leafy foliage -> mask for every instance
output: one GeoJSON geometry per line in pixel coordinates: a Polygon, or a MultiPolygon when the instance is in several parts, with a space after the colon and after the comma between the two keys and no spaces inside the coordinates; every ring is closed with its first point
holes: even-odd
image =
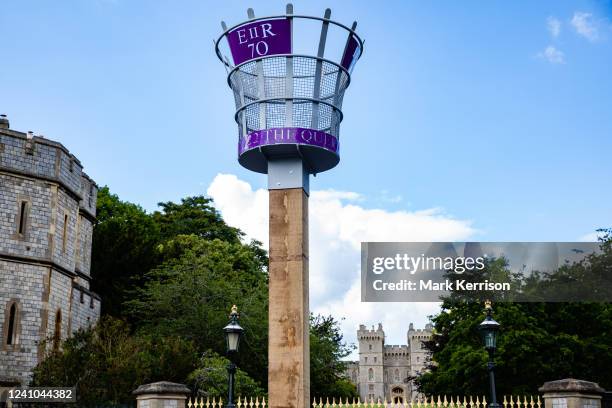
{"type": "Polygon", "coordinates": [[[62,349],[54,352],[52,347],[46,357],[34,370],[32,386],[75,386],[80,406],[98,406],[102,404],[116,404],[133,400],[131,392],[142,384],[157,381],[182,381],[195,368],[196,352],[191,342],[172,336],[132,336],[126,323],[111,317],[103,317],[94,328],[78,331],[70,338],[63,342],[62,349]]]}
{"type": "Polygon", "coordinates": [[[180,204],[169,202],[163,202],[158,204],[162,210],[153,213],[152,218],[160,228],[162,239],[171,239],[178,235],[195,235],[204,239],[210,240],[217,239],[233,243],[239,243],[244,234],[241,231],[226,224],[212,205],[212,199],[201,196],[183,198],[180,204]]]}
{"type": "MultiPolygon", "coordinates": [[[[612,303],[519,303],[505,302],[496,304],[494,318],[502,325],[495,357],[497,386],[499,394],[533,394],[546,381],[569,377],[580,378],[597,382],[604,388],[612,388],[612,374],[609,369],[612,360],[612,303]]],[[[486,362],[488,358],[478,334],[477,327],[484,318],[482,303],[475,302],[466,294],[454,294],[443,301],[441,313],[433,317],[435,328],[434,338],[424,344],[432,354],[431,371],[420,376],[417,380],[421,391],[427,394],[488,394],[486,362]]],[[[569,279],[583,279],[587,286],[592,276],[597,281],[602,275],[612,275],[612,248],[609,234],[602,243],[602,253],[588,257],[586,262],[564,266],[558,273],[540,277],[525,284],[522,289],[529,291],[540,286],[569,279]]],[[[487,263],[487,268],[483,271],[485,278],[501,272],[505,265],[502,259],[487,263]]]]}
{"type": "Polygon", "coordinates": [[[156,247],[160,239],[160,228],[156,223],[140,206],[120,200],[118,196],[110,193],[108,187],[103,187],[98,191],[97,208],[97,222],[93,231],[91,275],[92,275],[92,289],[103,298],[102,307],[102,313],[117,316],[124,316],[122,303],[129,298],[129,292],[132,287],[141,284],[145,273],[158,263],[159,257],[156,252],[156,247]]]}
{"type": "MultiPolygon", "coordinates": [[[[98,191],[97,212],[97,222],[94,228],[92,251],[92,289],[102,296],[103,313],[127,319],[134,323],[133,316],[129,315],[123,307],[123,303],[131,298],[133,289],[141,287],[146,280],[145,274],[164,260],[158,249],[178,235],[194,235],[207,240],[218,239],[239,245],[243,234],[240,230],[227,225],[212,205],[212,199],[201,196],[183,198],[180,203],[166,202],[158,204],[162,210],[149,214],[136,204],[121,201],[117,195],[111,194],[108,187],[103,187],[98,191]]],[[[267,257],[259,242],[253,241],[249,246],[262,264],[267,264],[267,257]]]]}
{"type": "Polygon", "coordinates": [[[238,358],[237,364],[262,383],[266,383],[267,363],[267,275],[263,272],[261,263],[250,247],[239,243],[231,243],[216,239],[211,241],[193,235],[177,237],[166,245],[162,251],[180,255],[165,262],[147,275],[149,279],[145,286],[137,292],[137,298],[126,303],[130,312],[139,322],[139,333],[157,333],[161,335],[175,335],[192,341],[201,352],[210,349],[220,354],[224,353],[225,346],[222,328],[227,324],[228,314],[233,303],[238,303],[241,313],[241,324],[246,331],[238,358]]]}
{"type": "MultiPolygon", "coordinates": [[[[210,199],[201,196],[184,198],[180,203],[166,202],[159,204],[160,210],[150,214],[137,205],[122,201],[105,186],[98,194],[98,220],[95,226],[92,260],[93,289],[101,295],[104,316],[95,328],[79,332],[64,342],[61,351],[51,352],[35,369],[33,384],[43,386],[77,384],[81,405],[132,401],[131,391],[143,383],[162,380],[189,383],[200,395],[223,396],[227,393],[227,360],[221,356],[225,351],[223,331],[232,304],[238,304],[245,335],[241,343],[241,352],[236,355],[238,393],[261,396],[267,385],[268,288],[267,255],[260,242],[243,243],[244,235],[239,229],[228,226],[214,208],[210,199]]],[[[311,318],[311,383],[313,396],[354,396],[356,388],[341,376],[344,366],[341,360],[352,350],[343,341],[337,322],[331,316],[311,318]]]]}
{"type": "Polygon", "coordinates": [[[319,316],[310,317],[310,370],[311,374],[310,389],[311,398],[339,397],[346,398],[357,397],[357,391],[355,386],[343,376],[347,364],[341,360],[348,356],[356,346],[346,344],[343,340],[343,336],[340,331],[339,323],[331,316],[319,316]]]}
{"type": "MultiPolygon", "coordinates": [[[[228,391],[228,377],[227,368],[230,362],[227,358],[221,356],[209,350],[203,354],[198,364],[198,368],[188,376],[187,383],[197,396],[213,398],[212,397],[227,399],[228,391]]],[[[243,396],[251,397],[256,396],[265,396],[264,391],[259,385],[242,370],[238,368],[235,374],[234,394],[236,397],[243,396]]]]}

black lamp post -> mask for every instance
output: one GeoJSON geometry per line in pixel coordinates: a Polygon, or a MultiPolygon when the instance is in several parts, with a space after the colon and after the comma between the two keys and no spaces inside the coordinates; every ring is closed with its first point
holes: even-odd
{"type": "Polygon", "coordinates": [[[489,408],[498,408],[501,406],[497,403],[494,370],[494,361],[493,359],[496,348],[497,335],[500,327],[500,324],[493,319],[491,301],[488,300],[484,302],[487,315],[484,321],[479,325],[479,329],[482,335],[486,349],[489,356],[488,366],[487,364],[489,374],[491,399],[489,404],[489,408]]]}
{"type": "Polygon", "coordinates": [[[239,315],[236,305],[233,305],[231,310],[230,321],[224,328],[224,332],[227,352],[230,359],[230,363],[227,368],[229,376],[228,383],[228,401],[225,408],[235,408],[235,404],[233,403],[234,383],[234,378],[236,370],[236,366],[231,357],[239,348],[240,339],[244,330],[238,323],[239,315]]]}

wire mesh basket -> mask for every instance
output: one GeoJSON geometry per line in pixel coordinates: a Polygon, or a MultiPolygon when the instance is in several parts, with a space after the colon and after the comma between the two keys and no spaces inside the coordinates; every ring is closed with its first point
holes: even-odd
{"type": "Polygon", "coordinates": [[[290,4],[285,15],[256,18],[250,8],[248,21],[229,28],[223,23],[224,32],[216,42],[216,53],[228,70],[228,83],[233,92],[236,108],[235,119],[238,126],[238,151],[239,161],[245,168],[266,174],[269,160],[298,157],[302,159],[307,170],[313,174],[333,168],[339,161],[339,129],[343,116],[341,108],[345,92],[350,82],[350,72],[362,53],[363,43],[355,32],[356,23],[350,28],[331,20],[329,8],[323,18],[294,15],[290,4]],[[221,41],[227,39],[224,50],[221,41]],[[304,52],[295,52],[300,47],[304,52]],[[229,53],[234,63],[230,62],[229,53]]]}

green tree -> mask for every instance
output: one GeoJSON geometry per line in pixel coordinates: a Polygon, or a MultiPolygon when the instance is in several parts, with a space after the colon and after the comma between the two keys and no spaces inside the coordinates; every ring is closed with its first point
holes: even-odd
{"type": "Polygon", "coordinates": [[[217,239],[210,241],[194,235],[177,237],[162,247],[162,254],[172,254],[171,258],[147,275],[149,279],[142,289],[137,291],[136,298],[126,303],[130,311],[139,321],[139,332],[178,336],[192,341],[200,352],[210,349],[219,354],[226,352],[222,329],[227,323],[231,304],[238,304],[241,316],[241,324],[246,330],[237,364],[261,384],[266,384],[267,374],[267,275],[259,258],[251,246],[238,243],[231,243],[217,239]]]}
{"type": "Polygon", "coordinates": [[[172,202],[164,202],[157,204],[162,209],[153,213],[152,217],[161,230],[162,239],[171,239],[179,235],[194,235],[209,240],[218,239],[233,243],[239,243],[244,234],[239,229],[228,226],[223,220],[221,216],[212,205],[212,200],[203,196],[196,196],[182,199],[180,204],[172,202]]]}
{"type": "Polygon", "coordinates": [[[323,316],[319,315],[310,317],[310,390],[311,398],[330,398],[334,397],[351,398],[357,396],[356,387],[344,376],[346,364],[342,359],[348,356],[356,346],[348,345],[344,342],[338,322],[331,316],[323,316]]]}
{"type": "Polygon", "coordinates": [[[47,347],[48,353],[33,371],[32,386],[75,386],[79,405],[84,407],[110,404],[127,403],[133,401],[132,391],[142,384],[164,380],[181,382],[195,369],[196,355],[195,350],[191,342],[172,336],[132,336],[126,323],[111,317],[103,317],[95,327],[77,332],[70,338],[63,342],[61,349],[56,351],[51,347],[47,347]]]}
{"type": "MultiPolygon", "coordinates": [[[[180,254],[169,250],[163,251],[168,242],[180,235],[194,235],[206,240],[217,239],[239,245],[244,235],[241,231],[226,224],[212,205],[212,200],[201,196],[183,198],[180,203],[168,202],[159,203],[161,210],[149,214],[138,205],[120,200],[117,195],[111,194],[108,187],[103,187],[98,191],[97,212],[97,221],[94,227],[91,270],[92,276],[92,289],[102,297],[102,313],[129,319],[131,323],[136,323],[133,316],[123,306],[125,302],[132,297],[133,291],[143,286],[146,280],[145,274],[162,262],[180,254]]],[[[248,246],[260,265],[267,265],[267,256],[259,241],[252,241],[248,246]]]]}
{"type": "MultiPolygon", "coordinates": [[[[227,368],[230,361],[226,358],[219,355],[208,349],[201,357],[198,364],[198,368],[189,375],[187,382],[189,386],[198,397],[210,398],[214,397],[220,399],[226,400],[228,393],[228,375],[227,368]]],[[[236,398],[240,396],[245,397],[260,397],[265,396],[264,389],[244,371],[238,368],[235,374],[234,394],[236,398]]]]}
{"type": "MultiPolygon", "coordinates": [[[[168,260],[148,274],[149,280],[137,294],[137,298],[126,303],[139,322],[139,333],[154,333],[177,336],[192,341],[200,352],[208,350],[218,354],[226,352],[222,328],[227,324],[229,311],[232,304],[237,303],[241,314],[240,323],[245,330],[245,335],[241,343],[241,352],[236,355],[236,364],[259,384],[267,387],[267,311],[268,297],[267,276],[262,261],[250,245],[226,242],[217,239],[210,241],[194,235],[177,237],[165,244],[161,250],[162,256],[168,260]]],[[[311,317],[310,341],[311,357],[311,396],[351,397],[356,395],[355,387],[342,377],[345,367],[343,360],[354,348],[345,344],[337,321],[332,317],[311,317]]]]}
{"type": "MultiPolygon", "coordinates": [[[[495,357],[498,392],[502,394],[533,394],[546,381],[569,377],[580,378],[597,382],[604,388],[612,388],[612,375],[609,369],[612,359],[612,303],[541,303],[529,303],[501,302],[494,305],[496,320],[502,325],[495,357]]],[[[478,325],[484,318],[483,305],[466,294],[457,293],[444,300],[441,312],[432,318],[436,330],[432,340],[424,344],[431,353],[430,371],[416,379],[421,391],[427,394],[486,394],[488,390],[486,365],[487,357],[477,330],[478,325]]],[[[519,283],[522,291],[530,292],[542,285],[548,288],[552,281],[556,285],[569,277],[582,280],[588,286],[594,281],[601,282],[601,276],[610,276],[612,265],[612,250],[608,236],[602,243],[602,253],[590,256],[587,261],[562,267],[558,273],[519,283]]],[[[502,259],[487,263],[483,277],[489,277],[500,272],[506,266],[502,259]]]]}
{"type": "Polygon", "coordinates": [[[131,288],[141,284],[144,274],[158,263],[159,257],[156,252],[156,247],[160,239],[160,228],[154,221],[140,206],[127,202],[121,201],[117,195],[111,194],[108,187],[103,187],[98,191],[97,208],[97,221],[94,227],[93,234],[91,269],[92,281],[92,289],[102,297],[102,313],[120,317],[126,316],[123,310],[123,302],[129,298],[131,288]]]}
{"type": "MultiPolygon", "coordinates": [[[[180,203],[167,202],[159,204],[160,210],[148,215],[140,206],[122,201],[103,187],[100,191],[98,206],[99,219],[94,231],[94,255],[93,264],[95,288],[102,295],[105,312],[128,319],[134,328],[135,335],[127,337],[127,343],[144,338],[180,338],[190,343],[198,353],[206,353],[208,360],[189,380],[206,383],[206,364],[219,361],[214,354],[221,355],[226,351],[221,328],[226,324],[231,305],[237,303],[241,312],[241,324],[246,331],[236,363],[258,386],[267,387],[267,313],[268,295],[267,254],[258,240],[243,244],[244,236],[242,232],[225,224],[218,212],[213,208],[211,200],[201,196],[184,198],[180,203]]],[[[311,382],[314,396],[355,396],[355,387],[342,377],[344,366],[341,359],[348,355],[351,349],[343,343],[337,322],[330,317],[313,317],[311,331],[311,382]]],[[[79,366],[66,366],[66,360],[59,363],[69,372],[79,366]]],[[[207,384],[204,392],[217,393],[207,384]]],[[[155,347],[140,342],[140,347],[155,347]]],[[[157,351],[151,350],[153,356],[157,351]]]]}

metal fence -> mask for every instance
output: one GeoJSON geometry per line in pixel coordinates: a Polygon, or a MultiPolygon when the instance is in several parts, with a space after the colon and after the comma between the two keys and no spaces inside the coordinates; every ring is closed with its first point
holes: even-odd
{"type": "MultiPolygon", "coordinates": [[[[369,401],[362,402],[359,398],[353,400],[338,398],[314,399],[312,403],[312,408],[486,408],[488,404],[485,396],[465,396],[461,397],[445,396],[422,397],[411,401],[396,401],[394,402],[385,400],[369,401]]],[[[533,396],[504,396],[503,400],[501,404],[503,408],[543,408],[543,403],[539,396],[533,396]]],[[[209,398],[189,398],[187,405],[188,408],[223,408],[224,404],[223,399],[209,398]]],[[[239,397],[235,404],[237,408],[265,408],[267,404],[265,397],[239,397]]]]}
{"type": "Polygon", "coordinates": [[[48,403],[32,402],[4,403],[0,403],[0,408],[77,408],[81,407],[94,408],[136,408],[136,402],[134,401],[133,403],[125,404],[113,404],[89,405],[84,405],[77,403],[48,403]]]}

